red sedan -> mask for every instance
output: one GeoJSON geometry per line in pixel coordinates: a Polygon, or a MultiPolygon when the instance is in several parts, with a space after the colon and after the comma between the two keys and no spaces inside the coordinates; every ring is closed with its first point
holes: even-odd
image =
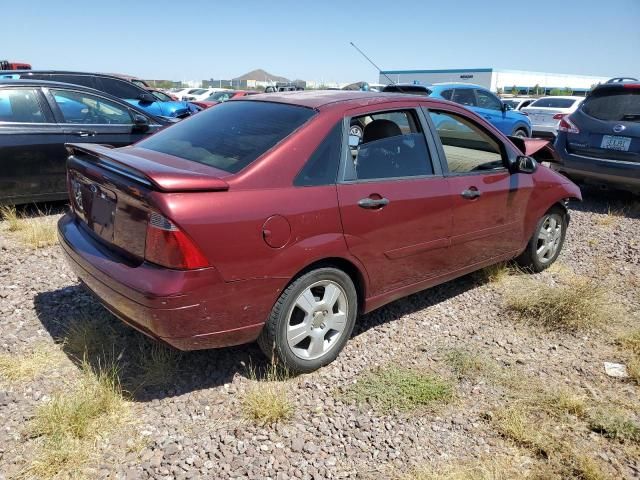
{"type": "Polygon", "coordinates": [[[581,198],[580,188],[524,153],[545,151],[546,142],[516,139],[520,148],[483,119],[455,103],[410,95],[344,91],[263,94],[231,101],[182,121],[134,145],[118,149],[86,144],[69,144],[68,183],[72,210],[59,221],[59,238],[67,259],[84,284],[116,315],[136,329],[181,349],[199,349],[239,344],[256,340],[269,357],[274,355],[292,371],[309,372],[334,360],[349,338],[358,316],[389,302],[501,261],[515,258],[535,273],[553,264],[563,246],[569,219],[567,200],[581,198]]]}
{"type": "Polygon", "coordinates": [[[215,92],[204,100],[198,101],[189,101],[192,103],[203,109],[205,109],[218,104],[229,100],[235,98],[258,94],[260,92],[253,91],[227,90],[229,91],[219,91],[215,92]]]}

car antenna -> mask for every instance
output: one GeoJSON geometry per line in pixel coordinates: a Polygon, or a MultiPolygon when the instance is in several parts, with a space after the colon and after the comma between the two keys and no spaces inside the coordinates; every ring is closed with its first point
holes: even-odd
{"type": "Polygon", "coordinates": [[[350,42],[351,46],[352,46],[370,63],[379,71],[379,73],[383,75],[389,80],[390,84],[394,85],[401,93],[404,93],[400,87],[384,72],[359,48],[356,46],[354,42],[350,42]]]}

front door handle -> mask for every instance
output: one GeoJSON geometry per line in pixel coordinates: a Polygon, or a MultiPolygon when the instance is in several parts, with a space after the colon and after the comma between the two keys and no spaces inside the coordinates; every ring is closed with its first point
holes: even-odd
{"type": "Polygon", "coordinates": [[[468,188],[470,189],[464,190],[461,194],[461,196],[467,199],[473,199],[477,198],[481,196],[481,192],[476,189],[478,188],[472,187],[468,188]]]}
{"type": "Polygon", "coordinates": [[[368,197],[362,199],[358,201],[358,206],[362,208],[369,209],[379,209],[384,207],[389,204],[389,200],[386,198],[375,199],[368,197]]]}
{"type": "Polygon", "coordinates": [[[96,135],[98,133],[95,131],[83,130],[80,130],[76,131],[72,131],[71,134],[74,135],[82,137],[91,137],[96,135]]]}

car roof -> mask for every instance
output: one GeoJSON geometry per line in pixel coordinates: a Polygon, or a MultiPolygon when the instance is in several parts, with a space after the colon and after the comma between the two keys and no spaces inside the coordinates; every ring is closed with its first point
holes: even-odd
{"type": "Polygon", "coordinates": [[[468,83],[462,82],[443,82],[439,83],[434,83],[433,86],[435,86],[443,88],[449,87],[454,88],[478,88],[488,90],[488,89],[482,86],[475,84],[468,83]]]}
{"type": "MultiPolygon", "coordinates": [[[[71,74],[78,75],[95,76],[111,78],[125,81],[129,81],[125,77],[115,74],[102,73],[90,72],[68,71],[62,70],[9,70],[5,71],[1,71],[0,74],[20,74],[24,75],[33,74],[71,74]]],[[[140,79],[133,77],[127,77],[133,79],[140,80],[140,79]]],[[[140,88],[137,84],[132,84],[140,88]]]]}
{"type": "Polygon", "coordinates": [[[576,100],[583,99],[586,97],[578,96],[570,96],[552,95],[548,95],[550,96],[546,96],[538,98],[537,100],[550,99],[548,98],[559,99],[569,99],[576,100]]]}
{"type": "Polygon", "coordinates": [[[339,90],[323,90],[315,91],[307,90],[303,91],[277,92],[252,95],[238,98],[232,101],[262,101],[282,103],[301,106],[316,109],[320,109],[326,106],[340,102],[354,103],[354,106],[366,104],[367,105],[380,104],[392,101],[406,101],[410,98],[418,98],[425,99],[429,97],[410,96],[400,93],[391,93],[339,90]]]}
{"type": "Polygon", "coordinates": [[[71,89],[84,91],[88,93],[96,94],[109,99],[119,104],[125,105],[131,108],[137,112],[153,118],[157,120],[157,117],[119,98],[109,94],[103,91],[80,85],[54,81],[42,80],[16,79],[12,79],[0,78],[0,88],[11,86],[27,86],[38,87],[38,86],[54,88],[56,87],[61,88],[71,89]]]}

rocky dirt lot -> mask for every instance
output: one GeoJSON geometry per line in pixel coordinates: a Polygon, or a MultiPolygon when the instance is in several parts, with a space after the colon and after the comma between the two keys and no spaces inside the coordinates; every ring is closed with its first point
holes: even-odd
{"type": "Polygon", "coordinates": [[[570,231],[558,264],[540,275],[525,275],[508,267],[489,269],[403,299],[359,319],[353,337],[335,363],[315,373],[291,378],[269,366],[254,345],[211,351],[179,353],[153,343],[106,312],[79,284],[64,262],[58,246],[28,247],[5,219],[0,228],[0,478],[251,478],[255,479],[394,478],[418,479],[437,478],[501,479],[506,478],[640,478],[640,206],[627,196],[586,190],[584,203],[572,205],[570,231]],[[517,303],[523,291],[546,296],[535,311],[517,303]],[[603,362],[624,363],[631,378],[609,377],[603,362]],[[565,311],[567,299],[585,308],[565,311]]]}

